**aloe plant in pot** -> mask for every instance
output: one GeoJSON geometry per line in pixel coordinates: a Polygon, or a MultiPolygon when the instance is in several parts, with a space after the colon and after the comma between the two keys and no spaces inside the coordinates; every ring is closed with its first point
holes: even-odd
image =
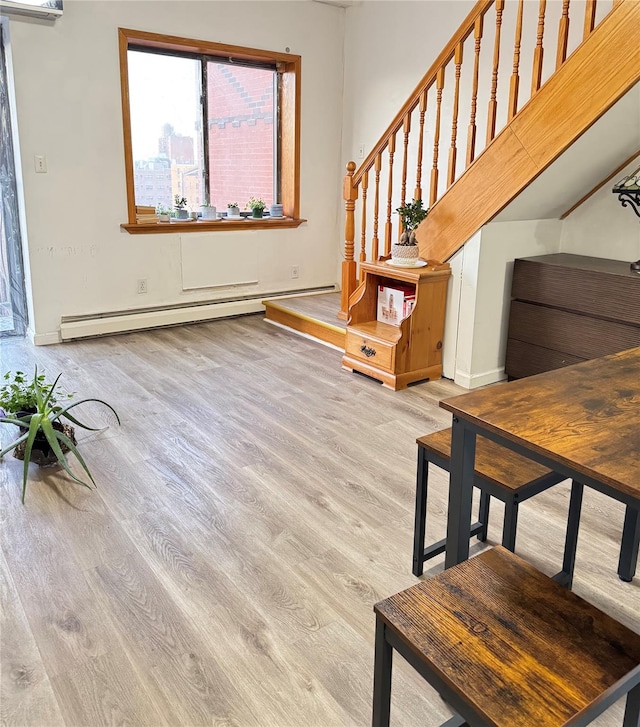
{"type": "Polygon", "coordinates": [[[4,415],[0,420],[0,424],[9,424],[18,426],[21,431],[20,436],[0,451],[0,459],[10,451],[24,446],[24,451],[19,453],[24,459],[22,500],[24,504],[28,477],[28,468],[33,456],[37,450],[43,456],[36,458],[43,463],[48,463],[50,459],[42,448],[48,448],[50,453],[74,481],[91,489],[91,484],[77,477],[71,469],[65,453],[70,452],[75,455],[94,487],[95,483],[86,463],[78,451],[72,428],[64,420],[84,429],[92,431],[100,430],[83,423],[70,413],[71,409],[88,402],[98,402],[113,412],[119,425],[119,416],[113,407],[101,399],[91,398],[74,401],[63,407],[57,404],[59,375],[52,384],[48,384],[42,374],[39,375],[36,367],[33,380],[28,383],[21,372],[17,372],[12,383],[10,373],[4,375],[7,382],[0,391],[0,404],[3,408],[4,415]]]}

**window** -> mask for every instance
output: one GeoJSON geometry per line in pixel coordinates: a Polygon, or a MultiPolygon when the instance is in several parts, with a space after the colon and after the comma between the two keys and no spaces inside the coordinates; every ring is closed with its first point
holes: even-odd
{"type": "Polygon", "coordinates": [[[137,211],[143,211],[142,220],[149,220],[148,208],[159,205],[172,208],[175,195],[187,198],[189,208],[194,211],[207,202],[224,212],[229,202],[238,202],[242,209],[251,196],[262,198],[267,205],[280,202],[289,223],[299,221],[299,142],[300,56],[119,29],[128,213],[128,223],[123,226],[130,232],[159,232],[148,222],[137,223],[137,211]]]}

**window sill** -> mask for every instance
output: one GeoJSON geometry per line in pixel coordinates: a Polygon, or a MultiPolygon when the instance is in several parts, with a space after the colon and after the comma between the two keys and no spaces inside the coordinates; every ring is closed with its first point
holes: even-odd
{"type": "Polygon", "coordinates": [[[231,221],[222,220],[214,221],[181,222],[123,223],[119,226],[130,234],[154,234],[198,232],[223,231],[227,232],[231,231],[257,229],[261,230],[274,229],[296,228],[308,220],[288,218],[280,220],[266,218],[261,220],[255,220],[243,217],[243,220],[231,221]]]}

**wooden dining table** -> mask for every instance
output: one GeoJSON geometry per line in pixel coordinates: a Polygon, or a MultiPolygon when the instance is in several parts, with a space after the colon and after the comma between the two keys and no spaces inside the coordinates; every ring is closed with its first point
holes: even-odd
{"type": "Polygon", "coordinates": [[[453,414],[450,482],[445,569],[468,559],[476,438],[477,433],[623,503],[626,507],[618,574],[622,580],[631,580],[635,573],[640,525],[640,347],[630,350],[443,400],[439,405],[453,414]]]}

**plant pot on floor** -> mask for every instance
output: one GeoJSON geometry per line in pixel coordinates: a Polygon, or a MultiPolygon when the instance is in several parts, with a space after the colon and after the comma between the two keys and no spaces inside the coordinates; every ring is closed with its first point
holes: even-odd
{"type": "MultiPolygon", "coordinates": [[[[34,463],[42,467],[54,465],[58,463],[57,457],[51,448],[44,434],[38,433],[34,440],[29,460],[34,463]]],[[[53,422],[53,427],[59,431],[63,432],[71,441],[74,445],[77,444],[73,427],[65,424],[63,425],[58,422],[53,422]]],[[[13,449],[13,454],[16,459],[24,460],[26,442],[22,442],[13,449]]],[[[69,452],[69,448],[65,445],[60,443],[63,454],[69,452]]]]}

